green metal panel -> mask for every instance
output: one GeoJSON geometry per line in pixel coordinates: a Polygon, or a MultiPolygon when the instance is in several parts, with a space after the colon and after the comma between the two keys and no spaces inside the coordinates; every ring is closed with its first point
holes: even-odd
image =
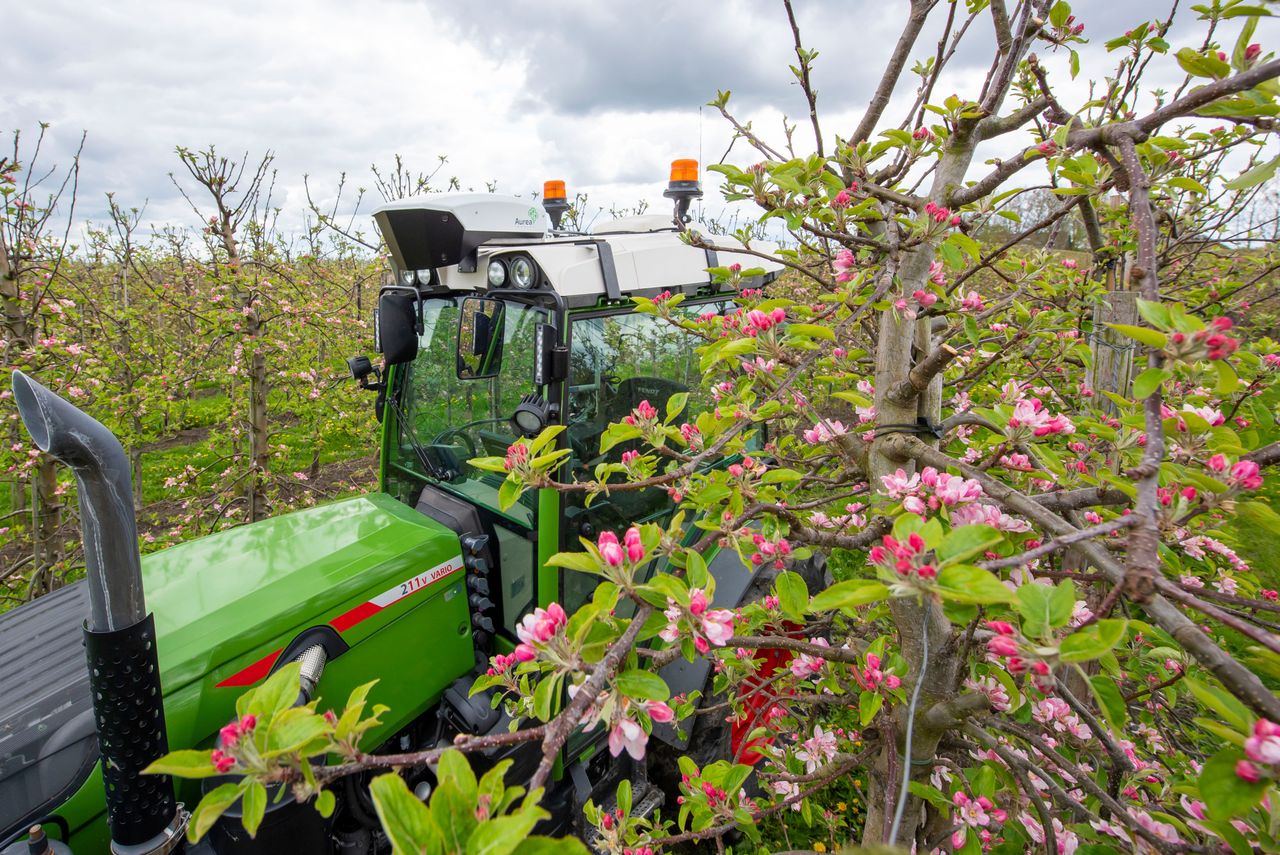
{"type": "Polygon", "coordinates": [[[561,514],[560,509],[560,494],[554,488],[540,488],[538,492],[537,539],[537,580],[539,605],[544,608],[559,598],[559,569],[548,565],[549,558],[559,551],[561,514]]]}

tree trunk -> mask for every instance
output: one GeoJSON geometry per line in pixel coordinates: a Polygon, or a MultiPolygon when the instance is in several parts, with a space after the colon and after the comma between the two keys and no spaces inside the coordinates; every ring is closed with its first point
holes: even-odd
{"type": "Polygon", "coordinates": [[[250,383],[250,408],[249,413],[252,469],[248,481],[249,522],[255,522],[266,517],[268,512],[265,489],[269,463],[266,362],[264,355],[256,349],[257,324],[253,323],[251,335],[255,348],[251,356],[250,383]]]}
{"type": "Polygon", "coordinates": [[[55,494],[57,487],[56,462],[50,457],[42,455],[33,480],[34,501],[32,505],[33,533],[33,570],[29,592],[29,598],[33,599],[54,590],[54,568],[62,558],[59,540],[59,532],[61,525],[61,506],[59,498],[55,494]]]}
{"type": "Polygon", "coordinates": [[[141,512],[143,505],[143,485],[142,450],[140,446],[135,445],[129,449],[129,456],[132,479],[133,504],[135,512],[141,512]]]}

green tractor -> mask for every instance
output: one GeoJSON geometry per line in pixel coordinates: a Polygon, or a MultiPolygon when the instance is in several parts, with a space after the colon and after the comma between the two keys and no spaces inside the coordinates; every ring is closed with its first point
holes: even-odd
{"type": "MultiPolygon", "coordinates": [[[[504,454],[515,439],[561,423],[562,481],[624,452],[625,444],[600,454],[602,432],[646,401],[660,410],[675,393],[688,392],[691,411],[704,406],[692,342],[672,325],[636,310],[632,297],[681,292],[694,313],[731,309],[736,293],[707,271],[737,263],[763,271],[750,286],[775,278],[782,266],[744,253],[714,253],[682,240],[690,200],[702,194],[685,161],[665,194],[675,201],[675,217],[645,216],[607,222],[588,233],[563,230],[564,183],[549,181],[542,208],[497,195],[427,195],[385,205],[373,214],[397,269],[382,283],[376,327],[380,369],[363,356],[349,361],[356,381],[374,392],[382,437],[379,491],[210,535],[139,559],[127,461],[118,442],[101,424],[17,371],[12,386],[21,416],[36,444],[75,470],[82,512],[87,578],[0,617],[0,853],[337,852],[387,852],[363,779],[351,776],[337,787],[337,809],[329,820],[286,797],[273,803],[253,840],[230,811],[198,845],[186,844],[187,806],[199,801],[201,783],[139,773],[169,749],[211,747],[240,695],[286,663],[301,660],[303,696],[336,706],[357,686],[376,678],[372,699],[392,709],[366,742],[397,753],[434,747],[461,733],[479,734],[508,728],[505,714],[468,690],[492,655],[513,650],[519,618],[556,600],[571,612],[591,596],[591,579],[547,565],[550,555],[633,521],[669,519],[675,510],[665,491],[619,492],[586,505],[581,495],[531,490],[505,511],[500,500],[502,476],[469,465],[470,458],[504,454]]],[[[625,776],[655,805],[661,798],[642,765],[600,750],[603,732],[570,739],[544,803],[553,813],[549,834],[580,830],[583,804],[604,801],[625,776]]],[[[719,603],[745,597],[752,578],[735,553],[709,556],[719,603]]],[[[512,758],[511,781],[532,773],[541,749],[528,743],[472,757],[481,766],[512,758]]],[[[664,673],[674,692],[704,689],[709,666],[679,660],[664,673]]],[[[430,767],[405,773],[424,799],[434,783],[430,767]]],[[[667,725],[655,735],[681,752],[689,735],[667,725]]]]}

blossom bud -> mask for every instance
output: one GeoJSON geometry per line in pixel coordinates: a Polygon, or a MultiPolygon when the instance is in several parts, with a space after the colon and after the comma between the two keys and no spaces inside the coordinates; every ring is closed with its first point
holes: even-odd
{"type": "Polygon", "coordinates": [[[1248,783],[1257,783],[1261,777],[1260,769],[1248,760],[1243,759],[1238,761],[1235,767],[1235,772],[1237,776],[1248,783]]]}

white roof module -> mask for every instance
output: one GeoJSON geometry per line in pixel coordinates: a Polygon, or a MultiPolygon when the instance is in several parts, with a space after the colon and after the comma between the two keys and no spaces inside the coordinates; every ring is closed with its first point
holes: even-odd
{"type": "MultiPolygon", "coordinates": [[[[616,299],[635,294],[696,289],[710,283],[707,268],[739,263],[745,268],[762,268],[771,280],[784,266],[778,262],[745,253],[706,250],[685,243],[671,216],[647,215],[604,222],[590,234],[547,232],[548,221],[542,211],[528,200],[487,194],[428,194],[383,205],[373,212],[397,267],[402,270],[436,269],[441,286],[453,290],[481,291],[487,289],[489,262],[521,254],[531,257],[540,270],[538,287],[552,289],[573,302],[593,301],[603,296],[616,299]]],[[[715,236],[709,241],[721,247],[742,247],[741,243],[731,237],[715,236]]],[[[760,244],[756,251],[772,251],[773,245],[760,244]]]]}

